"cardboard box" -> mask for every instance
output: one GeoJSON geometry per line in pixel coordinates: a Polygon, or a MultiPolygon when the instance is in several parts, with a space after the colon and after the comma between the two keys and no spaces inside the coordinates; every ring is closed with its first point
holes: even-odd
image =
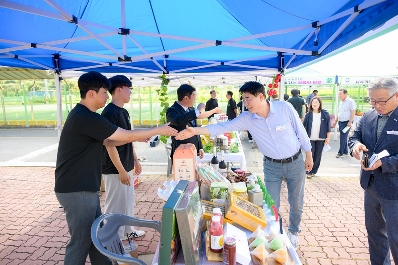
{"type": "Polygon", "coordinates": [[[200,259],[200,255],[202,243],[202,233],[205,224],[203,216],[198,186],[197,181],[189,183],[185,191],[183,196],[179,202],[175,209],[182,247],[185,264],[190,265],[195,265],[199,263],[200,259]]]}
{"type": "Polygon", "coordinates": [[[242,199],[234,194],[230,194],[226,203],[225,212],[226,210],[226,218],[227,218],[247,229],[253,232],[257,228],[259,224],[264,230],[266,228],[267,222],[264,214],[263,209],[252,203],[248,201],[242,199]]]}
{"type": "Polygon", "coordinates": [[[251,261],[251,257],[248,244],[247,237],[246,233],[232,225],[233,224],[226,223],[224,226],[224,239],[228,237],[232,237],[236,239],[236,262],[241,264],[244,265],[248,265],[251,261]]]}
{"type": "Polygon", "coordinates": [[[230,183],[224,182],[212,182],[210,188],[210,201],[222,204],[224,205],[226,201],[227,197],[228,199],[229,189],[230,183]]]}
{"type": "Polygon", "coordinates": [[[196,169],[197,151],[195,145],[191,143],[181,144],[175,151],[173,158],[173,164],[174,180],[178,181],[179,180],[187,180],[191,182],[196,180],[196,169]]]}
{"type": "Polygon", "coordinates": [[[184,180],[181,180],[174,189],[169,198],[166,202],[163,208],[162,213],[162,223],[160,239],[159,261],[159,265],[167,265],[174,264],[181,246],[179,232],[175,213],[175,209],[177,205],[181,199],[188,184],[188,181],[184,180]]]}

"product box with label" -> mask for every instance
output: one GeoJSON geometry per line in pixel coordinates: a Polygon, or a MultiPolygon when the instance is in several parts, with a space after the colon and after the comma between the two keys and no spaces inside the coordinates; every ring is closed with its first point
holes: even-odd
{"type": "Polygon", "coordinates": [[[196,181],[196,169],[197,151],[195,145],[191,143],[181,144],[175,151],[173,157],[173,164],[174,180],[181,180],[196,181]]]}
{"type": "Polygon", "coordinates": [[[200,251],[202,244],[202,232],[204,229],[205,224],[202,210],[201,203],[197,181],[189,183],[185,191],[183,196],[178,204],[175,209],[182,247],[185,264],[190,265],[195,265],[199,263],[200,259],[200,251]]]}
{"type": "Polygon", "coordinates": [[[210,188],[210,201],[222,204],[224,205],[228,196],[230,183],[224,182],[212,182],[210,188]]]}
{"type": "Polygon", "coordinates": [[[180,180],[163,207],[162,214],[162,223],[160,239],[159,260],[159,265],[167,265],[174,264],[181,246],[180,237],[177,222],[175,211],[176,206],[180,201],[188,184],[188,180],[180,180]]]}

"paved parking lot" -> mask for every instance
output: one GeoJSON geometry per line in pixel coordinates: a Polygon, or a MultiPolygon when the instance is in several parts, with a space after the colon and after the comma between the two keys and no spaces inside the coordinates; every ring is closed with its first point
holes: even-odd
{"type": "MultiPolygon", "coordinates": [[[[0,264],[62,264],[65,246],[69,238],[65,218],[53,192],[57,136],[56,131],[45,129],[22,130],[0,130],[0,184],[0,264]],[[10,162],[20,166],[11,167],[10,162]]],[[[337,141],[332,144],[332,151],[325,153],[318,176],[306,182],[305,206],[298,253],[303,264],[369,264],[367,236],[364,224],[363,201],[363,192],[359,185],[358,175],[359,169],[357,161],[350,157],[334,158],[337,141]]],[[[144,143],[138,143],[137,152],[141,155],[146,154],[149,163],[157,163],[156,166],[143,166],[146,173],[142,178],[142,182],[136,191],[137,200],[136,215],[141,218],[161,221],[161,212],[164,202],[157,197],[156,191],[166,179],[165,174],[151,173],[150,169],[155,169],[162,172],[166,171],[167,158],[161,145],[151,149],[144,143]]],[[[138,241],[140,254],[153,253],[160,235],[152,230],[138,241]]],[[[261,156],[250,149],[251,144],[244,140],[244,146],[249,169],[253,172],[261,173],[261,156]]],[[[287,192],[285,186],[282,193],[281,207],[285,228],[288,221],[287,192]]],[[[104,203],[104,193],[101,197],[101,203],[104,203]]]]}

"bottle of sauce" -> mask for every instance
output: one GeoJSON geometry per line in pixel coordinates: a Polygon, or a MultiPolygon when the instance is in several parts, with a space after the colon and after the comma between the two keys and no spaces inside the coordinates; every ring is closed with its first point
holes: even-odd
{"type": "Polygon", "coordinates": [[[209,234],[210,234],[210,250],[213,252],[217,253],[221,253],[223,249],[223,225],[222,225],[220,216],[212,216],[212,217],[209,234]]]}
{"type": "Polygon", "coordinates": [[[213,211],[212,216],[220,216],[220,220],[223,225],[223,216],[220,208],[216,207],[217,208],[213,208],[213,211]]]}
{"type": "Polygon", "coordinates": [[[236,239],[232,237],[228,237],[225,239],[224,246],[224,251],[223,264],[228,265],[236,265],[236,239]]]}

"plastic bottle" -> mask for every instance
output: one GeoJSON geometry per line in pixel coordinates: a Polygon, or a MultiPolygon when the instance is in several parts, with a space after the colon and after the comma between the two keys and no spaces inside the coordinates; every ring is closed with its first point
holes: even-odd
{"type": "Polygon", "coordinates": [[[224,152],[222,149],[221,154],[221,160],[219,164],[218,171],[219,173],[225,177],[226,177],[227,171],[227,165],[224,160],[224,152]]]}
{"type": "Polygon", "coordinates": [[[221,253],[223,249],[223,225],[222,225],[220,216],[212,216],[212,220],[211,222],[209,234],[210,234],[210,250],[213,252],[217,253],[221,253]]]}
{"type": "Polygon", "coordinates": [[[220,220],[223,225],[223,216],[220,208],[216,207],[217,208],[213,208],[213,212],[212,216],[220,216],[220,220]]]}
{"type": "Polygon", "coordinates": [[[218,147],[214,146],[213,151],[213,157],[211,161],[211,166],[216,170],[214,171],[218,171],[219,165],[219,161],[218,161],[216,148],[218,147]]]}

